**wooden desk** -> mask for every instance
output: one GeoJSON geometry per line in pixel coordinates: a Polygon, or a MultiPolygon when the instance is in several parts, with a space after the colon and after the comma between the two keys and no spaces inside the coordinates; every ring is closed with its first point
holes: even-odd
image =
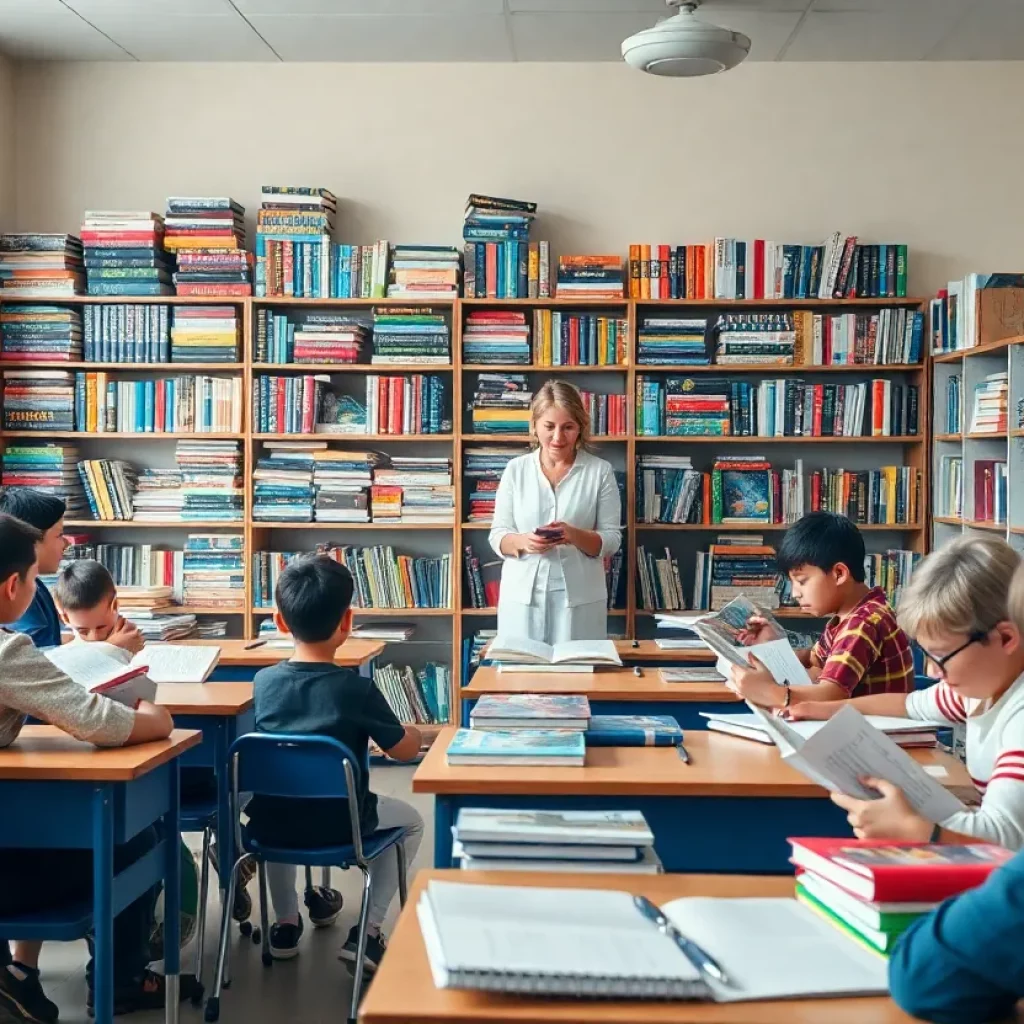
{"type": "MultiPolygon", "coordinates": [[[[18,849],[60,848],[93,850],[93,896],[91,916],[69,928],[79,933],[62,935],[61,926],[45,916],[12,923],[0,938],[44,939],[79,938],[91,920],[95,935],[95,973],[96,1021],[107,1024],[113,1020],[113,921],[117,912],[163,880],[167,907],[180,906],[179,800],[178,757],[201,742],[199,732],[176,729],[168,739],[124,748],[100,749],[75,740],[51,726],[27,726],[13,745],[0,751],[0,804],[3,808],[0,847],[18,849]],[[154,849],[117,874],[114,869],[114,848],[158,822],[164,837],[154,849]]],[[[170,993],[176,994],[180,962],[178,913],[165,917],[165,968],[170,993]]],[[[178,999],[169,997],[164,1018],[172,1024],[178,1020],[178,999]]]]}
{"type": "MultiPolygon", "coordinates": [[[[849,836],[845,813],[828,799],[826,791],[783,762],[777,748],[710,731],[690,733],[685,742],[692,764],[686,765],[672,747],[589,747],[584,768],[516,767],[448,767],[445,754],[454,729],[443,730],[413,777],[413,791],[435,796],[435,867],[451,866],[451,829],[462,807],[554,809],[641,809],[655,835],[655,847],[667,871],[750,873],[790,873],[788,836],[849,836]]],[[[954,758],[936,749],[910,751],[921,764],[941,764],[949,773],[944,783],[951,786],[970,783],[965,769],[954,758]]]]}
{"type": "Polygon", "coordinates": [[[479,666],[470,683],[462,689],[462,726],[469,727],[471,711],[479,697],[488,693],[578,694],[587,696],[592,703],[592,714],[665,715],[675,718],[683,729],[705,729],[707,720],[700,716],[702,711],[730,711],[741,699],[723,683],[707,682],[685,683],[664,683],[657,667],[640,668],[641,676],[637,678],[632,667],[599,669],[592,673],[501,673],[495,664],[479,666]]]}
{"type": "Polygon", "coordinates": [[[724,1004],[646,1001],[642,1002],[531,999],[435,988],[431,975],[415,909],[420,894],[429,880],[530,886],[617,889],[645,895],[658,905],[685,896],[791,896],[794,888],[790,879],[742,876],[688,875],[541,874],[522,872],[419,871],[411,884],[408,902],[389,940],[389,950],[365,997],[358,1016],[362,1024],[482,1024],[508,1022],[523,1024],[824,1024],[909,1024],[912,1020],[885,997],[724,1004]]]}
{"type": "MultiPolygon", "coordinates": [[[[291,657],[293,648],[272,647],[268,643],[250,650],[244,648],[253,641],[231,639],[219,640],[194,639],[177,642],[193,645],[221,647],[221,656],[212,678],[216,681],[240,681],[251,680],[254,670],[276,664],[291,657]]],[[[348,667],[361,667],[382,654],[386,646],[383,641],[351,638],[339,648],[335,660],[336,664],[348,667]]]]}
{"type": "MultiPolygon", "coordinates": [[[[657,663],[669,665],[698,664],[714,664],[718,657],[709,649],[684,649],[666,650],[659,648],[654,640],[615,640],[614,643],[619,656],[624,662],[657,663]]],[[[482,652],[481,657],[487,659],[488,645],[482,652]]]]}

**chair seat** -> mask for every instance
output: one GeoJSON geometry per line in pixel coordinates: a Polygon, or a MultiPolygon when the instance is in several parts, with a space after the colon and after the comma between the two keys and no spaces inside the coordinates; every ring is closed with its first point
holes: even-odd
{"type": "MultiPolygon", "coordinates": [[[[246,852],[254,854],[265,861],[289,864],[346,868],[355,863],[355,849],[350,845],[303,848],[281,847],[265,845],[247,837],[244,842],[246,852]]],[[[371,861],[405,838],[408,830],[405,826],[378,830],[362,838],[364,859],[371,861]]]]}
{"type": "Polygon", "coordinates": [[[82,939],[93,927],[92,901],[82,901],[68,904],[59,908],[25,914],[0,917],[0,941],[6,938],[30,941],[59,941],[68,942],[82,939]]]}

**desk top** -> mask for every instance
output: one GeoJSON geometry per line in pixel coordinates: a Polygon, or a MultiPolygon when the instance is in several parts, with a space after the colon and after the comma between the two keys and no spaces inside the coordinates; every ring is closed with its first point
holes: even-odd
{"type": "Polygon", "coordinates": [[[658,905],[684,896],[792,896],[792,878],[727,875],[636,875],[420,870],[411,884],[408,902],[389,941],[389,949],[361,1005],[359,1019],[364,1024],[479,1024],[505,1022],[521,1024],[764,1024],[893,1024],[908,1024],[913,1019],[902,1013],[890,999],[882,997],[764,1002],[723,1005],[684,1002],[553,1000],[436,989],[432,979],[415,910],[420,895],[429,880],[530,886],[617,889],[645,895],[658,905]]]}
{"type": "MultiPolygon", "coordinates": [[[[218,665],[227,667],[242,666],[257,668],[275,664],[292,656],[292,648],[271,647],[267,642],[251,650],[245,650],[246,645],[255,641],[236,639],[210,640],[195,639],[175,642],[193,645],[221,647],[221,655],[218,665]]],[[[357,667],[380,655],[386,647],[383,641],[351,638],[340,647],[335,659],[336,664],[349,667],[357,667]]]]}
{"type": "MultiPolygon", "coordinates": [[[[676,747],[587,747],[585,767],[447,766],[445,754],[455,729],[443,729],[413,776],[412,791],[443,795],[539,795],[739,797],[826,797],[826,791],[783,762],[776,747],[712,731],[687,731],[684,745],[692,761],[688,766],[679,758],[676,747]]],[[[968,785],[970,780],[963,766],[951,756],[935,748],[907,751],[922,764],[938,764],[946,768],[945,786],[968,785]]]]}
{"type": "Polygon", "coordinates": [[[194,730],[175,729],[167,739],[125,747],[101,749],[85,742],[78,741],[53,726],[24,726],[16,742],[0,751],[0,780],[103,782],[126,782],[134,780],[178,756],[201,741],[201,732],[194,730]]]}
{"type": "MultiPolygon", "coordinates": [[[[689,663],[714,664],[717,659],[716,655],[709,649],[687,649],[665,650],[659,648],[654,640],[614,640],[615,645],[620,657],[624,661],[656,661],[668,664],[684,664],[689,663]]],[[[487,656],[485,647],[483,657],[487,656]]]]}
{"type": "Polygon", "coordinates": [[[484,665],[477,669],[470,682],[462,691],[463,698],[474,699],[488,693],[508,694],[513,693],[561,694],[587,695],[597,701],[606,700],[676,702],[710,702],[737,703],[741,698],[721,682],[663,683],[658,667],[643,667],[639,678],[630,667],[599,669],[592,673],[564,673],[550,672],[528,673],[500,673],[496,665],[484,665]]]}
{"type": "Polygon", "coordinates": [[[166,683],[157,685],[156,703],[166,708],[171,714],[187,714],[203,716],[219,716],[238,715],[252,708],[254,702],[252,682],[207,682],[203,683],[166,683]]]}

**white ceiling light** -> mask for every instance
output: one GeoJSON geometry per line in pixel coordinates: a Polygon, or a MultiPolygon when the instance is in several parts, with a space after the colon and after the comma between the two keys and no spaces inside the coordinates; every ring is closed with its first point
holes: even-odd
{"type": "Polygon", "coordinates": [[[661,21],[653,27],[639,32],[623,41],[621,49],[624,60],[631,66],[649,74],[670,77],[696,77],[720,73],[738,65],[748,56],[751,40],[741,33],[721,28],[698,19],[693,15],[702,0],[666,0],[669,6],[680,8],[674,15],[661,21]]]}

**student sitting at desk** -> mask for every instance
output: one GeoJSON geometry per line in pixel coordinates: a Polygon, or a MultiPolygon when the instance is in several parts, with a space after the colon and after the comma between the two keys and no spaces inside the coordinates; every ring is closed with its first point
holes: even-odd
{"type": "MultiPolygon", "coordinates": [[[[421,742],[417,728],[402,725],[373,681],[334,664],[335,653],[351,633],[354,583],[348,569],[328,557],[314,556],[294,560],[281,574],[276,587],[275,626],[295,639],[295,651],[290,660],[258,671],[253,682],[257,731],[331,736],[346,745],[360,764],[367,764],[370,738],[393,759],[410,760],[418,754],[421,742]]],[[[326,800],[289,800],[256,794],[246,808],[253,837],[268,845],[301,847],[351,843],[349,806],[342,800],[339,807],[326,800]]],[[[295,867],[271,862],[266,869],[276,921],[270,929],[271,954],[280,960],[296,956],[303,926],[297,903],[295,867]]],[[[409,827],[405,845],[407,863],[412,863],[422,838],[423,822],[416,810],[400,800],[371,793],[366,771],[357,771],[359,818],[364,835],[379,829],[409,827]]],[[[399,887],[396,857],[388,853],[372,863],[372,894],[364,968],[374,972],[386,948],[380,929],[389,906],[399,887]]],[[[332,925],[341,908],[341,896],[337,891],[320,887],[306,892],[305,900],[313,926],[332,925]]],[[[357,927],[353,926],[340,955],[343,960],[354,961],[357,949],[357,927]]]]}
{"type": "MultiPolygon", "coordinates": [[[[913,659],[908,637],[900,627],[882,588],[869,588],[865,581],[865,546],[859,530],[847,517],[828,512],[810,512],[786,531],[776,555],[778,572],[788,576],[801,609],[817,617],[831,617],[815,647],[797,652],[815,685],[779,686],[764,667],[732,668],[732,687],[748,701],[767,708],[787,708],[805,701],[835,701],[872,694],[906,694],[913,689],[913,659]]],[[[754,618],[745,642],[756,643],[760,629],[767,624],[754,618]]]]}
{"type": "Polygon", "coordinates": [[[116,585],[109,571],[98,561],[91,559],[79,559],[66,566],[58,572],[54,595],[60,619],[72,628],[74,636],[72,643],[101,643],[105,654],[126,664],[144,647],[144,640],[136,628],[129,632],[118,610],[116,585]],[[114,644],[110,638],[123,632],[120,644],[114,644]]]}
{"type": "MultiPolygon", "coordinates": [[[[39,718],[88,743],[113,747],[165,738],[174,726],[168,711],[143,701],[135,710],[84,689],[53,665],[25,635],[0,628],[0,748],[15,742],[28,715],[39,718]]],[[[0,849],[0,917],[44,910],[91,898],[92,859],[90,850],[0,849]]],[[[114,955],[115,1013],[163,1007],[165,999],[164,979],[146,968],[157,893],[155,889],[123,910],[114,923],[114,955]]],[[[39,530],[17,519],[0,513],[0,620],[18,622],[34,600],[36,586],[37,548],[43,541],[39,530]]],[[[58,1008],[43,993],[38,974],[39,942],[15,942],[13,963],[7,943],[0,941],[0,1017],[6,1020],[55,1022],[58,1008]]],[[[152,849],[156,841],[155,831],[149,828],[115,851],[115,867],[119,870],[152,849]]],[[[195,982],[183,975],[181,989],[182,999],[191,995],[195,982]]]]}
{"type": "MultiPolygon", "coordinates": [[[[864,713],[966,725],[966,769],[983,795],[980,805],[936,824],[914,813],[899,789],[887,782],[872,780],[870,785],[881,793],[881,799],[863,801],[837,794],[832,799],[849,812],[849,819],[858,837],[959,842],[965,837],[992,842],[1014,850],[1024,847],[1024,571],[1016,552],[1004,541],[991,537],[962,537],[933,553],[917,568],[899,603],[899,619],[915,638],[927,658],[929,676],[938,680],[933,686],[904,696],[883,693],[851,702],[864,713]]],[[[828,719],[842,704],[809,702],[792,709],[793,719],[828,719]]]]}

